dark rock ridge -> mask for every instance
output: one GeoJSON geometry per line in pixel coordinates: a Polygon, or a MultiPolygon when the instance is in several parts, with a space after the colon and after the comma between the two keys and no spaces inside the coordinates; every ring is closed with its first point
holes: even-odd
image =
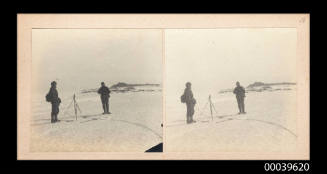
{"type": "MultiPolygon", "coordinates": [[[[160,84],[152,84],[148,83],[142,84],[128,84],[123,82],[119,82],[119,83],[113,85],[108,88],[113,92],[121,93],[128,92],[150,92],[161,91],[161,89],[137,89],[137,87],[160,87],[160,84]]],[[[86,93],[97,92],[98,90],[98,88],[92,88],[94,89],[90,89],[82,90],[81,93],[86,93]]]]}
{"type": "Polygon", "coordinates": [[[258,82],[254,82],[254,83],[247,86],[247,88],[251,88],[256,87],[264,86],[268,87],[276,85],[296,85],[296,83],[287,82],[275,83],[268,83],[258,82]]]}
{"type": "MultiPolygon", "coordinates": [[[[246,92],[253,92],[274,91],[291,90],[293,89],[289,87],[297,84],[295,83],[288,82],[274,83],[268,83],[258,82],[254,82],[254,83],[247,86],[246,88],[246,92]]],[[[233,92],[233,89],[226,89],[219,91],[219,93],[226,93],[233,92]]]]}
{"type": "Polygon", "coordinates": [[[161,85],[159,84],[148,84],[150,83],[142,84],[128,84],[123,82],[119,82],[119,83],[113,85],[109,88],[112,89],[122,87],[136,88],[134,87],[139,86],[154,86],[158,87],[161,85]]]}

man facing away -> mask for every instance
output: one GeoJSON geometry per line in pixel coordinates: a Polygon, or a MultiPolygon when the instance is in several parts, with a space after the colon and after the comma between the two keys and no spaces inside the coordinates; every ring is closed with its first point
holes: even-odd
{"type": "Polygon", "coordinates": [[[46,98],[49,103],[50,101],[52,106],[51,117],[51,123],[54,123],[59,121],[57,115],[58,117],[59,110],[59,106],[61,102],[61,100],[58,96],[58,92],[56,88],[56,84],[57,84],[54,80],[51,84],[51,87],[46,97],[46,98]]]}
{"type": "Polygon", "coordinates": [[[186,88],[185,88],[183,96],[184,98],[183,100],[185,101],[187,108],[187,124],[194,123],[195,121],[193,119],[194,111],[194,107],[196,103],[196,101],[193,96],[193,94],[191,88],[191,83],[189,82],[186,83],[186,88]]]}
{"type": "Polygon", "coordinates": [[[239,82],[236,82],[236,87],[233,92],[236,96],[237,101],[239,110],[239,113],[237,114],[244,114],[246,113],[244,109],[244,102],[245,94],[245,90],[242,86],[241,87],[239,82]]]}
{"type": "Polygon", "coordinates": [[[104,82],[101,82],[101,86],[98,91],[99,95],[100,93],[101,99],[101,100],[104,112],[103,114],[112,114],[109,111],[109,102],[110,92],[111,92],[107,86],[106,87],[104,82]]]}

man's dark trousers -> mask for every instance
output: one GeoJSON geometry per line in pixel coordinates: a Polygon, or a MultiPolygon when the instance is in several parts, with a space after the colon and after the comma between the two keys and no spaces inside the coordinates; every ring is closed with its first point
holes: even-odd
{"type": "Polygon", "coordinates": [[[242,113],[246,112],[244,110],[244,97],[239,96],[235,97],[237,98],[238,107],[240,112],[242,113]]]}
{"type": "Polygon", "coordinates": [[[104,112],[105,113],[109,113],[109,98],[105,96],[101,96],[101,100],[104,112]]]}
{"type": "Polygon", "coordinates": [[[59,112],[59,103],[55,102],[51,103],[52,105],[51,117],[51,121],[52,123],[58,121],[57,116],[59,112]]]}
{"type": "Polygon", "coordinates": [[[186,103],[187,107],[187,123],[191,123],[193,121],[194,109],[194,104],[190,103],[186,103]]]}

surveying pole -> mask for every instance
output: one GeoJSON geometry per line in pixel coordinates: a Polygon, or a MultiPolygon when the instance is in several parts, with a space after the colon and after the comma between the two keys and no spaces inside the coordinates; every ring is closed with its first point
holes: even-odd
{"type": "Polygon", "coordinates": [[[77,120],[77,112],[78,110],[81,114],[82,112],[76,100],[76,96],[74,93],[73,100],[74,104],[74,108],[76,120],[77,120]]]}
{"type": "Polygon", "coordinates": [[[213,122],[212,106],[213,106],[213,105],[211,101],[211,95],[209,95],[209,101],[210,107],[210,111],[212,119],[213,122]]]}
{"type": "Polygon", "coordinates": [[[77,106],[75,105],[77,105],[75,97],[75,93],[73,97],[74,107],[75,115],[76,121],[77,119],[77,106]]]}

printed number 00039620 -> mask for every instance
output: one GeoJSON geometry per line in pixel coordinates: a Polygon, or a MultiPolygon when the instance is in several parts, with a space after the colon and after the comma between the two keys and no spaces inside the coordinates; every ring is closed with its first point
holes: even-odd
{"type": "Polygon", "coordinates": [[[310,167],[309,163],[265,163],[264,166],[265,171],[309,171],[310,167]]]}

